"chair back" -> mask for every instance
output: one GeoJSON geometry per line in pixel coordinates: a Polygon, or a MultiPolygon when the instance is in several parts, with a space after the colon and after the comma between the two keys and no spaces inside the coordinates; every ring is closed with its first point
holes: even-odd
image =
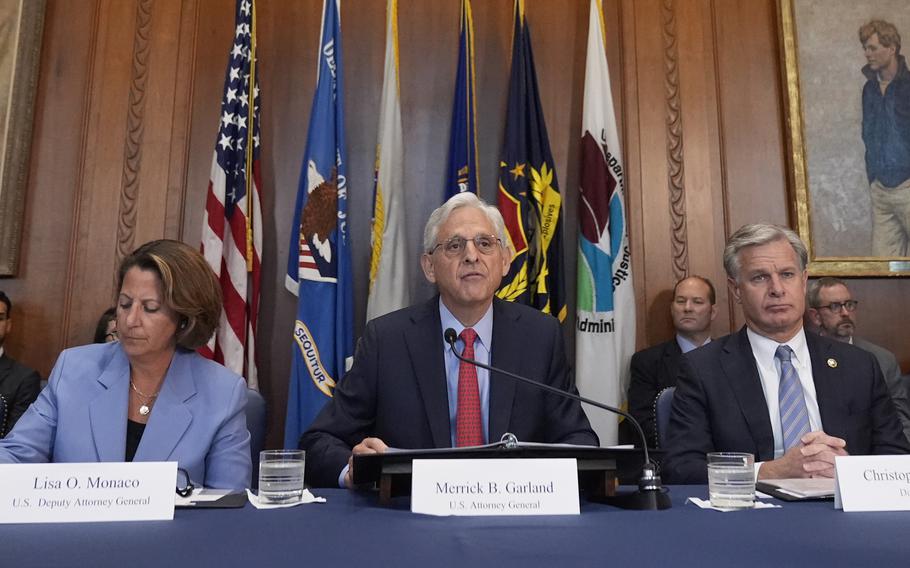
{"type": "Polygon", "coordinates": [[[253,467],[251,485],[253,489],[257,488],[258,482],[259,453],[264,449],[266,433],[266,404],[264,399],[260,393],[253,389],[247,389],[247,400],[245,410],[246,414],[247,426],[251,436],[250,443],[251,458],[253,467]]]}
{"type": "Polygon", "coordinates": [[[654,405],[654,423],[657,430],[657,444],[659,448],[666,448],[666,443],[668,439],[668,433],[671,410],[676,387],[668,387],[661,390],[656,397],[654,405]]]}
{"type": "Polygon", "coordinates": [[[6,433],[6,425],[8,414],[7,406],[5,398],[0,394],[0,438],[4,437],[6,433]]]}

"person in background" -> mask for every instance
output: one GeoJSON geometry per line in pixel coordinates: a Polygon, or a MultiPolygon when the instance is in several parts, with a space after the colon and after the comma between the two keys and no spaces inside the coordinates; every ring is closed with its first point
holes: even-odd
{"type": "Polygon", "coordinates": [[[457,194],[432,213],[425,228],[421,263],[426,279],[437,286],[439,294],[427,302],[400,310],[370,321],[358,343],[352,367],[338,383],[333,396],[301,438],[300,446],[307,451],[306,478],[311,485],[353,487],[353,453],[382,453],[389,447],[413,449],[472,446],[499,441],[505,432],[513,433],[520,441],[598,445],[598,439],[579,403],[491,373],[470,364],[460,363],[443,337],[449,327],[456,333],[456,348],[467,356],[554,387],[575,392],[565,354],[563,334],[557,319],[527,306],[504,301],[493,297],[512,261],[501,213],[470,192],[457,194]]]}
{"type": "Polygon", "coordinates": [[[116,307],[111,307],[104,312],[100,318],[96,326],[93,343],[104,343],[116,341],[118,339],[116,323],[116,307]]]}
{"type": "Polygon", "coordinates": [[[40,377],[37,372],[17,362],[6,353],[4,345],[7,334],[12,330],[12,302],[4,292],[0,290],[0,396],[4,400],[0,403],[6,406],[6,420],[0,419],[0,439],[9,432],[29,406],[38,396],[40,389],[40,377]]]}
{"type": "Polygon", "coordinates": [[[856,336],[856,320],[859,302],[853,299],[851,292],[843,280],[829,276],[809,282],[807,297],[807,314],[812,320],[819,334],[856,346],[873,354],[877,360],[902,424],[904,434],[910,439],[910,403],[906,386],[897,359],[891,351],[856,336]]]}
{"type": "MultiPolygon", "coordinates": [[[[635,353],[631,360],[631,377],[628,393],[629,412],[641,425],[650,446],[657,447],[657,435],[653,409],[657,395],[666,388],[675,386],[680,360],[684,354],[710,342],[710,327],[717,314],[715,289],[711,281],[701,276],[691,275],[680,280],[675,284],[669,312],[677,335],[672,339],[635,353]]],[[[640,445],[639,436],[626,426],[624,439],[632,441],[636,445],[640,445]]]]}
{"type": "Polygon", "coordinates": [[[77,462],[176,461],[196,486],[239,490],[249,486],[251,473],[250,438],[245,419],[246,386],[240,376],[193,352],[208,341],[217,325],[223,305],[219,283],[200,252],[185,244],[167,239],[146,243],[124,259],[118,271],[117,342],[86,345],[65,350],[56,361],[48,385],[6,438],[0,441],[0,462],[77,462]]]}
{"type": "Polygon", "coordinates": [[[755,224],[741,227],[729,238],[722,257],[730,291],[741,307],[746,324],[740,331],[720,338],[683,356],[669,424],[669,442],[660,473],[668,483],[704,484],[707,480],[706,453],[719,451],[748,452],[754,454],[757,479],[834,477],[834,458],[839,455],[910,454],[910,448],[878,366],[872,354],[852,346],[804,331],[808,251],[794,231],[777,225],[755,224]]]}

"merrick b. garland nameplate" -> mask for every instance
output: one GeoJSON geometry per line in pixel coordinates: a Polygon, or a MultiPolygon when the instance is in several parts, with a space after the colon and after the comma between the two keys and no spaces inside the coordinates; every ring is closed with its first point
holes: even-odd
{"type": "Polygon", "coordinates": [[[412,481],[411,510],[416,513],[463,516],[482,515],[554,515],[579,514],[579,502],[576,459],[417,459],[412,462],[412,481]]]}
{"type": "Polygon", "coordinates": [[[877,455],[873,456],[835,456],[836,485],[835,490],[835,508],[842,508],[846,512],[869,511],[910,511],[910,455],[877,455]]]}
{"type": "Polygon", "coordinates": [[[135,462],[131,463],[76,463],[0,465],[0,523],[89,522],[110,521],[173,520],[177,462],[135,462]]]}

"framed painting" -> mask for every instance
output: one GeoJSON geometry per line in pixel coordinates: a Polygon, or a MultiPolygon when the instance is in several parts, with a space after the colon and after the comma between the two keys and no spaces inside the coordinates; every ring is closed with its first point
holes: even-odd
{"type": "Polygon", "coordinates": [[[811,275],[853,276],[910,276],[910,77],[900,44],[901,31],[910,41],[910,14],[906,0],[857,0],[838,2],[827,0],[778,0],[781,46],[786,93],[787,147],[794,212],[799,232],[810,252],[809,270],[811,275]]]}
{"type": "Polygon", "coordinates": [[[0,0],[0,276],[14,276],[18,265],[31,140],[33,114],[45,8],[45,0],[0,0]]]}

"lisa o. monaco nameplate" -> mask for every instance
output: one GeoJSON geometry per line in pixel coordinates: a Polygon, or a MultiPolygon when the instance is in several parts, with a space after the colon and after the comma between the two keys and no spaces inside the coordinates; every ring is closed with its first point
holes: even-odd
{"type": "Polygon", "coordinates": [[[878,455],[876,456],[836,456],[835,461],[836,480],[835,491],[835,508],[841,508],[846,512],[883,511],[910,511],[910,455],[878,455]]]}
{"type": "Polygon", "coordinates": [[[109,463],[92,463],[14,464],[0,466],[0,524],[162,520],[173,520],[177,462],[153,462],[109,463]]]}
{"type": "Polygon", "coordinates": [[[411,512],[442,516],[539,515],[558,515],[579,514],[579,498],[576,459],[415,459],[412,464],[411,512]]]}

